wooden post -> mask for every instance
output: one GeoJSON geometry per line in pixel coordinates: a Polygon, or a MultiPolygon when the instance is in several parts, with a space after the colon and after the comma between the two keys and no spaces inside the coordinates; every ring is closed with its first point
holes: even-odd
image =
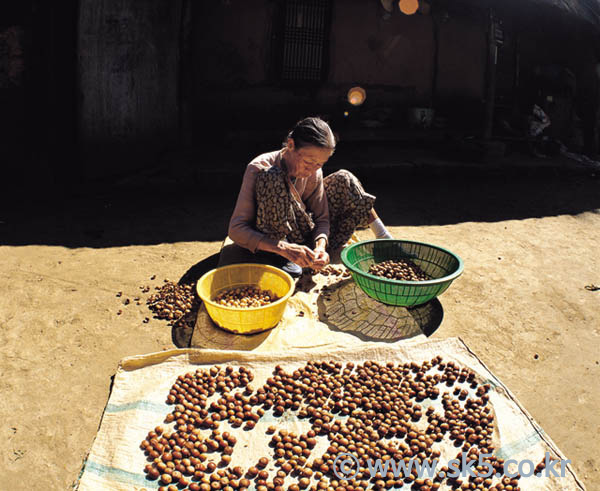
{"type": "Polygon", "coordinates": [[[179,48],[178,65],[179,77],[178,98],[179,130],[180,142],[186,147],[193,145],[192,111],[193,71],[193,51],[191,46],[192,40],[192,16],[193,0],[182,0],[179,33],[179,48]]]}
{"type": "Polygon", "coordinates": [[[128,0],[80,0],[78,27],[78,78],[80,98],[78,115],[83,158],[86,162],[87,176],[107,175],[144,168],[157,161],[161,153],[179,143],[179,57],[182,0],[169,1],[153,0],[138,1],[128,0]]]}
{"type": "Polygon", "coordinates": [[[494,111],[496,87],[497,44],[495,37],[495,22],[493,9],[488,9],[487,22],[488,26],[487,33],[487,65],[486,88],[484,130],[483,140],[490,140],[492,136],[493,128],[494,111]]]}
{"type": "Polygon", "coordinates": [[[434,43],[432,75],[430,104],[430,108],[435,108],[435,105],[437,97],[438,75],[439,65],[439,20],[437,16],[437,8],[432,5],[431,15],[432,25],[433,43],[434,43]]]}

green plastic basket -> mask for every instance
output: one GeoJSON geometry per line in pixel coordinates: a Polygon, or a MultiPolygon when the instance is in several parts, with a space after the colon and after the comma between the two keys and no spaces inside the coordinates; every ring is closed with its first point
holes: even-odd
{"type": "Polygon", "coordinates": [[[411,241],[391,239],[380,239],[358,242],[344,249],[341,255],[341,260],[351,273],[354,280],[367,295],[386,304],[407,307],[423,304],[442,294],[463,271],[463,262],[457,255],[443,248],[429,244],[411,241]],[[408,281],[388,279],[368,273],[370,265],[388,260],[398,260],[400,259],[409,260],[418,266],[432,279],[425,281],[408,281]]]}

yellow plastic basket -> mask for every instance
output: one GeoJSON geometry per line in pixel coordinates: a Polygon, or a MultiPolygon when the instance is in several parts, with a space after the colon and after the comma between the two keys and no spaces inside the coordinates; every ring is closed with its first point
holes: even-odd
{"type": "Polygon", "coordinates": [[[211,270],[202,276],[197,283],[197,291],[205,306],[210,317],[219,327],[235,333],[250,334],[267,330],[276,326],[280,321],[289,298],[293,293],[295,285],[291,275],[273,266],[258,264],[244,263],[226,266],[211,270]],[[240,308],[224,306],[216,303],[212,300],[223,290],[250,285],[266,290],[270,290],[280,299],[266,306],[251,308],[240,308]]]}

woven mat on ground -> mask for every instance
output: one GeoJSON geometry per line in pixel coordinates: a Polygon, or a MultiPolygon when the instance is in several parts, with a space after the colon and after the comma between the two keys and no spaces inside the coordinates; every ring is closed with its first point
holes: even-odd
{"type": "MultiPolygon", "coordinates": [[[[377,343],[364,343],[344,349],[312,349],[279,351],[275,353],[197,349],[174,350],[123,359],[116,373],[112,390],[101,424],[77,486],[80,491],[115,490],[153,490],[158,488],[159,483],[145,479],[143,469],[148,462],[139,445],[157,424],[169,429],[173,425],[164,423],[166,416],[174,407],[166,404],[165,399],[177,377],[186,373],[208,368],[215,364],[223,366],[230,365],[236,370],[241,366],[251,370],[255,376],[252,386],[261,387],[279,364],[288,374],[305,365],[307,361],[332,361],[362,363],[368,360],[381,364],[413,362],[421,363],[440,355],[446,363],[452,361],[460,367],[467,367],[474,371],[478,383],[490,383],[489,398],[496,422],[493,440],[497,456],[505,459],[530,460],[535,464],[543,460],[545,453],[549,451],[553,458],[562,459],[566,458],[509,391],[459,339],[420,341],[411,340],[392,346],[377,343]]],[[[231,428],[228,423],[222,424],[220,430],[233,432],[237,438],[230,466],[240,465],[245,469],[255,464],[261,455],[271,458],[267,469],[272,480],[275,470],[273,463],[273,449],[267,446],[271,436],[266,434],[266,427],[275,424],[279,429],[286,428],[299,434],[307,431],[310,427],[309,419],[298,419],[295,412],[289,410],[277,419],[269,409],[251,431],[231,428]]],[[[565,477],[522,477],[519,483],[521,490],[557,490],[572,491],[584,488],[572,471],[571,466],[567,464],[565,477]]],[[[445,464],[444,456],[456,456],[457,450],[446,438],[432,447],[441,451],[440,466],[445,464]]],[[[421,401],[423,410],[430,405],[443,415],[441,401],[444,391],[453,392],[448,387],[440,384],[440,397],[421,401]]],[[[308,462],[321,455],[320,451],[328,446],[326,436],[320,436],[308,462]]],[[[423,416],[417,425],[425,427],[427,418],[423,416]]],[[[217,393],[208,399],[207,404],[221,396],[217,393]]],[[[292,478],[288,477],[284,485],[286,490],[292,478]]],[[[218,459],[214,453],[209,453],[209,459],[218,459]]],[[[210,430],[202,430],[209,436],[210,430]]],[[[444,485],[441,489],[450,489],[444,485]]]]}

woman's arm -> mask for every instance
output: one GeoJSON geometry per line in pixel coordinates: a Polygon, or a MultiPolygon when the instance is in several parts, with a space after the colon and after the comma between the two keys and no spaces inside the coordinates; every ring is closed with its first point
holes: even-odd
{"type": "Polygon", "coordinates": [[[246,169],[236,204],[231,218],[229,223],[228,234],[233,241],[240,246],[248,249],[253,252],[257,251],[260,241],[267,236],[253,228],[255,221],[255,186],[256,178],[259,168],[253,164],[249,164],[246,169]]]}

